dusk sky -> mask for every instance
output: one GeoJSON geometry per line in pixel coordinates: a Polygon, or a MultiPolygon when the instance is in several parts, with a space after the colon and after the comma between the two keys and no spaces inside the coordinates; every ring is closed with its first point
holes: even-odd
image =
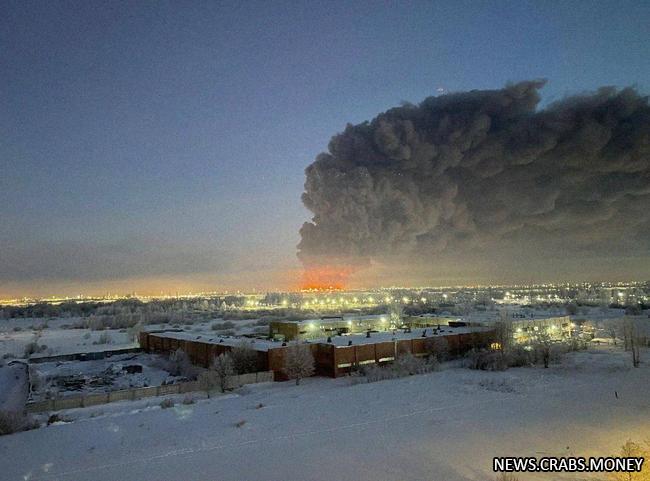
{"type": "MultiPolygon", "coordinates": [[[[501,89],[508,83],[543,78],[540,108],[565,97],[606,86],[633,87],[642,95],[650,93],[650,2],[524,2],[483,2],[54,2],[2,1],[0,15],[0,296],[120,292],[169,293],[201,290],[295,288],[302,267],[295,254],[301,225],[312,217],[301,201],[307,167],[327,147],[331,136],[406,101],[417,103],[430,96],[479,89],[501,89]]],[[[643,278],[650,266],[647,256],[605,256],[598,262],[566,261],[556,268],[543,270],[544,260],[521,255],[539,269],[537,278],[477,261],[477,270],[442,265],[438,271],[361,274],[356,285],[498,282],[643,278]]]]}

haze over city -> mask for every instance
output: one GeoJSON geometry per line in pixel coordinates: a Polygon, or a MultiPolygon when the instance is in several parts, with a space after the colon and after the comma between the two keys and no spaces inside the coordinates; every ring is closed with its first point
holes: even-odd
{"type": "Polygon", "coordinates": [[[10,481],[396,481],[650,481],[650,2],[641,0],[329,0],[83,0],[1,0],[0,5],[0,479],[10,481]]]}
{"type": "Polygon", "coordinates": [[[343,287],[374,287],[384,285],[449,285],[596,280],[644,280],[650,268],[648,166],[648,6],[641,2],[557,3],[525,2],[415,3],[400,9],[374,2],[297,5],[290,2],[151,4],[5,2],[2,7],[2,133],[0,296],[58,295],[284,289],[341,283],[343,287]]]}

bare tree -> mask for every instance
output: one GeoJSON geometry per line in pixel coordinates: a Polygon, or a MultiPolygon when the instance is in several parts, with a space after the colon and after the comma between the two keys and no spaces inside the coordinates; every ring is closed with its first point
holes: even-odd
{"type": "Polygon", "coordinates": [[[257,351],[254,350],[249,343],[244,340],[237,345],[233,347],[230,353],[234,369],[237,374],[243,374],[255,372],[258,370],[258,356],[257,351]]]}
{"type": "Polygon", "coordinates": [[[604,328],[610,338],[615,346],[617,345],[617,342],[621,325],[620,319],[611,319],[606,322],[604,328]]]}
{"type": "Polygon", "coordinates": [[[541,358],[543,362],[544,368],[548,368],[549,366],[551,355],[552,344],[548,333],[541,333],[538,335],[538,339],[535,345],[535,349],[541,358]]]}
{"type": "Polygon", "coordinates": [[[633,367],[639,367],[640,363],[640,346],[643,342],[643,337],[639,323],[634,319],[626,317],[624,321],[624,338],[626,349],[630,351],[632,356],[633,367]]]}
{"type": "Polygon", "coordinates": [[[205,392],[208,398],[210,398],[210,394],[216,387],[220,386],[219,378],[214,370],[208,370],[200,373],[197,380],[198,380],[199,389],[205,392]]]}
{"type": "Polygon", "coordinates": [[[216,378],[216,382],[222,393],[225,392],[228,386],[228,380],[234,373],[232,358],[228,353],[223,353],[213,359],[212,369],[216,378]]]}
{"type": "Polygon", "coordinates": [[[500,320],[495,323],[495,332],[496,341],[499,345],[501,352],[505,354],[506,352],[511,346],[513,342],[513,332],[512,321],[506,317],[500,320]]]}
{"type": "Polygon", "coordinates": [[[313,356],[309,345],[305,344],[294,344],[287,347],[284,363],[284,370],[289,379],[296,379],[296,385],[299,385],[301,379],[312,375],[315,369],[313,356]]]}
{"type": "MultiPolygon", "coordinates": [[[[620,456],[625,457],[637,457],[644,458],[647,460],[650,455],[650,443],[646,442],[645,446],[644,446],[629,439],[622,447],[620,452],[620,456]]],[[[650,474],[645,468],[641,472],[637,473],[627,472],[611,473],[610,478],[613,481],[646,481],[650,480],[650,474]]]]}
{"type": "Polygon", "coordinates": [[[388,311],[390,324],[391,328],[399,329],[403,324],[403,306],[397,303],[393,303],[389,305],[388,311]]]}
{"type": "Polygon", "coordinates": [[[169,355],[170,364],[170,374],[174,376],[182,376],[191,379],[195,379],[197,375],[197,369],[192,363],[188,355],[182,349],[178,349],[169,355]]]}
{"type": "Polygon", "coordinates": [[[143,323],[139,322],[137,323],[131,327],[127,328],[127,334],[129,339],[133,342],[135,342],[139,340],[139,336],[143,329],[143,323]]]}

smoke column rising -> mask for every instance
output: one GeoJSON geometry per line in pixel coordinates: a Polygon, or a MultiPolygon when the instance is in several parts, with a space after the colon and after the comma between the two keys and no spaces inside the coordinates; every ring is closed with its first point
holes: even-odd
{"type": "Polygon", "coordinates": [[[303,204],[315,215],[300,229],[299,257],[309,272],[358,269],[374,261],[413,264],[443,260],[460,263],[468,253],[503,258],[516,254],[531,258],[611,255],[647,255],[650,250],[650,109],[647,98],[632,89],[601,88],[597,92],[566,98],[541,110],[537,108],[544,81],[525,81],[497,90],[474,91],[427,98],[418,105],[403,105],[381,114],[369,122],[349,126],[332,138],[327,153],[321,153],[307,169],[303,204]]]}

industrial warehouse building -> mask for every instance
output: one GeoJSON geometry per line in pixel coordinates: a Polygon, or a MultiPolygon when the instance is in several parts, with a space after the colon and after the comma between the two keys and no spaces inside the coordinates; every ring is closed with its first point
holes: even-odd
{"type": "MultiPolygon", "coordinates": [[[[348,374],[356,368],[366,364],[390,362],[401,355],[409,352],[416,356],[425,356],[431,354],[442,343],[449,354],[458,357],[473,348],[487,347],[494,341],[495,333],[493,329],[482,327],[467,327],[441,326],[441,329],[421,328],[402,330],[394,333],[389,331],[376,333],[339,336],[331,336],[325,340],[301,341],[310,346],[315,360],[316,375],[337,377],[348,374]]],[[[287,346],[286,342],[238,337],[204,336],[179,330],[166,330],[164,331],[143,331],[140,335],[140,345],[145,351],[168,354],[178,349],[185,351],[193,363],[208,368],[215,357],[244,342],[258,353],[258,371],[273,371],[275,380],[286,380],[283,370],[287,346]]]]}
{"type": "Polygon", "coordinates": [[[443,326],[465,326],[469,325],[458,318],[428,315],[414,316],[405,316],[400,319],[399,326],[395,326],[387,313],[377,315],[350,315],[326,317],[315,319],[295,321],[287,320],[271,321],[270,326],[270,337],[275,340],[285,341],[302,340],[310,340],[342,335],[359,334],[364,334],[368,331],[375,332],[381,332],[403,327],[414,328],[439,328],[443,326]]]}

